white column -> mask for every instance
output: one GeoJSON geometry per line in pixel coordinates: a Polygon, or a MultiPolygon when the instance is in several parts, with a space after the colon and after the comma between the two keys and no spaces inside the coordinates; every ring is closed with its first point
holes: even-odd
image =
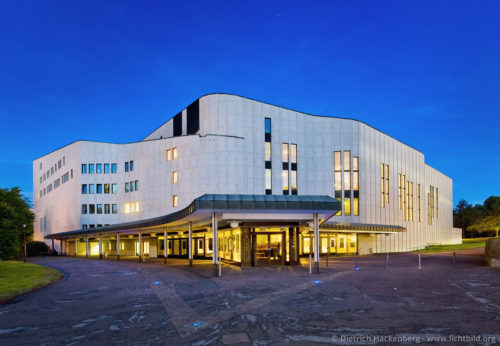
{"type": "Polygon", "coordinates": [[[217,224],[216,213],[212,213],[212,254],[213,260],[214,276],[218,276],[217,260],[218,256],[217,234],[217,224]]]}
{"type": "Polygon", "coordinates": [[[101,260],[103,258],[102,251],[102,243],[103,239],[102,234],[100,234],[99,239],[99,256],[101,260]]]}
{"type": "Polygon", "coordinates": [[[121,235],[117,234],[116,239],[116,246],[117,260],[121,259],[120,258],[120,236],[121,235]]]}
{"type": "Polygon", "coordinates": [[[164,262],[166,265],[167,261],[168,254],[167,241],[167,229],[165,226],[164,233],[164,262]]]}
{"type": "Polygon", "coordinates": [[[319,275],[319,261],[320,249],[319,228],[319,217],[318,213],[314,213],[314,218],[313,222],[314,226],[314,264],[315,268],[314,272],[319,275]]]}
{"type": "Polygon", "coordinates": [[[86,258],[88,258],[88,249],[89,251],[88,244],[88,235],[86,238],[86,258]]]}
{"type": "Polygon", "coordinates": [[[188,250],[189,266],[192,266],[193,255],[192,242],[192,221],[188,222],[188,250]]]}
{"type": "Polygon", "coordinates": [[[142,233],[143,232],[139,231],[139,261],[142,261],[142,233]]]}

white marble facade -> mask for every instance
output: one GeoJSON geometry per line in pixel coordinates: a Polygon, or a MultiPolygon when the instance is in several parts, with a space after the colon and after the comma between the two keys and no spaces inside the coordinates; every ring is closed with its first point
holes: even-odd
{"type": "Polygon", "coordinates": [[[33,161],[33,192],[36,218],[35,239],[42,240],[44,235],[79,229],[84,225],[105,225],[145,219],[168,214],[186,207],[196,198],[206,193],[243,194],[265,194],[264,137],[265,118],[272,118],[272,194],[282,194],[281,165],[281,143],[295,143],[298,149],[298,195],[334,195],[333,152],[350,150],[353,156],[359,156],[360,178],[359,216],[334,216],[331,220],[361,223],[404,226],[407,230],[399,234],[370,236],[372,252],[391,252],[416,250],[431,244],[455,243],[460,241],[460,233],[452,229],[452,179],[425,164],[424,154],[393,138],[357,120],[310,115],[230,94],[211,94],[199,98],[199,132],[191,135],[186,134],[186,109],[182,113],[182,135],[173,137],[173,119],[169,120],[141,141],[124,144],[77,141],[33,161]],[[398,207],[398,174],[405,174],[408,180],[421,185],[421,220],[403,221],[403,213],[398,207]],[[381,207],[380,188],[380,163],[390,165],[390,202],[385,207],[381,207]],[[117,173],[81,174],[81,163],[117,163],[117,173]],[[438,189],[439,216],[433,218],[432,226],[427,223],[427,195],[431,185],[438,189]],[[81,204],[117,204],[118,214],[81,214],[81,204]],[[109,184],[117,184],[117,194],[81,194],[81,184],[109,184]],[[67,172],[70,176],[69,180],[47,194],[47,187],[67,172]],[[139,180],[139,190],[125,193],[125,182],[139,180]],[[176,147],[178,152],[177,160],[166,161],[166,150],[176,147]],[[139,203],[139,212],[125,213],[125,203],[139,203]],[[63,160],[60,167],[44,181],[42,176],[63,160]],[[124,162],[134,161],[134,171],[124,172],[124,162]],[[178,183],[172,183],[172,171],[178,171],[178,183]],[[178,207],[172,205],[172,195],[178,195],[178,207]]]}

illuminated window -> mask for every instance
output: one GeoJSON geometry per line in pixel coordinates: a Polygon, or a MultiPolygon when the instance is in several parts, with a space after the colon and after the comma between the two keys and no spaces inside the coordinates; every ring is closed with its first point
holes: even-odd
{"type": "Polygon", "coordinates": [[[178,157],[178,151],[176,147],[172,149],[172,154],[173,160],[176,160],[178,157]]]}
{"type": "Polygon", "coordinates": [[[290,152],[291,162],[292,164],[297,163],[297,144],[291,144],[290,152]]]}
{"type": "Polygon", "coordinates": [[[353,189],[353,215],[359,215],[359,157],[353,157],[353,183],[352,181],[353,189]]]}
{"type": "Polygon", "coordinates": [[[272,195],[272,166],[271,135],[271,118],[265,118],[265,191],[266,195],[272,195]]]}
{"type": "Polygon", "coordinates": [[[174,183],[174,184],[178,182],[178,173],[177,171],[173,171],[172,174],[172,183],[174,183]]]}
{"type": "Polygon", "coordinates": [[[126,214],[130,213],[130,205],[129,203],[125,203],[124,210],[124,211],[126,214]]]}
{"type": "Polygon", "coordinates": [[[436,210],[436,218],[440,217],[439,216],[439,195],[438,191],[439,191],[437,187],[436,188],[436,193],[435,198],[436,204],[435,202],[436,206],[435,204],[436,210]]]}
{"type": "Polygon", "coordinates": [[[110,184],[104,184],[104,192],[105,194],[109,194],[110,192],[110,184]]]}
{"type": "Polygon", "coordinates": [[[130,209],[131,213],[134,213],[135,211],[135,204],[134,203],[130,203],[130,209]]]}
{"type": "Polygon", "coordinates": [[[117,184],[115,183],[111,185],[112,189],[113,190],[111,190],[113,194],[116,194],[117,192],[117,184]]]}
{"type": "Polygon", "coordinates": [[[282,177],[283,189],[283,193],[284,195],[288,195],[289,193],[289,184],[288,186],[289,178],[288,170],[282,170],[282,177]]]}
{"type": "Polygon", "coordinates": [[[168,161],[172,160],[172,151],[171,149],[167,149],[166,152],[166,160],[168,161]]]}
{"type": "Polygon", "coordinates": [[[297,171],[292,170],[291,173],[290,182],[292,193],[292,195],[296,195],[297,193],[297,171]]]}
{"type": "Polygon", "coordinates": [[[390,180],[389,165],[382,163],[381,166],[381,202],[382,207],[385,207],[390,201],[390,180]]]}
{"type": "Polygon", "coordinates": [[[288,144],[289,143],[282,143],[282,162],[284,163],[288,163],[289,159],[288,144]]]}
{"type": "MultiPolygon", "coordinates": [[[[335,151],[334,154],[334,191],[335,197],[338,201],[342,202],[342,173],[341,156],[341,152],[339,151],[335,151]]],[[[339,210],[336,215],[342,215],[342,210],[339,210]]]]}
{"type": "Polygon", "coordinates": [[[179,206],[178,205],[178,197],[177,195],[173,195],[172,198],[172,203],[173,207],[179,206]]]}
{"type": "Polygon", "coordinates": [[[139,202],[136,202],[135,205],[135,211],[138,212],[139,212],[139,202]]]}
{"type": "Polygon", "coordinates": [[[270,142],[266,142],[265,145],[265,161],[271,161],[271,144],[270,142]]]}
{"type": "Polygon", "coordinates": [[[418,222],[421,222],[421,191],[420,184],[417,184],[417,212],[418,222]]]}

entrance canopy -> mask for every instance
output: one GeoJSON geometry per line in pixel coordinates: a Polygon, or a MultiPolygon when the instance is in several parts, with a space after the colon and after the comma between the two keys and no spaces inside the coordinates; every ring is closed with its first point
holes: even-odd
{"type": "Polygon", "coordinates": [[[388,234],[402,232],[406,231],[405,227],[394,225],[368,224],[359,223],[341,222],[326,222],[320,225],[320,232],[330,232],[328,231],[343,233],[353,233],[388,234]]]}
{"type": "Polygon", "coordinates": [[[182,231],[186,229],[186,225],[191,222],[193,230],[210,227],[212,214],[216,213],[217,222],[221,227],[235,223],[285,223],[306,224],[312,220],[317,212],[321,223],[327,220],[342,208],[340,202],[328,196],[266,195],[209,194],[197,198],[185,208],[173,213],[158,217],[96,228],[75,230],[66,232],[51,234],[44,237],[48,239],[59,239],[76,236],[121,233],[136,233],[140,231],[146,231],[156,232],[167,227],[169,231],[182,231]]]}

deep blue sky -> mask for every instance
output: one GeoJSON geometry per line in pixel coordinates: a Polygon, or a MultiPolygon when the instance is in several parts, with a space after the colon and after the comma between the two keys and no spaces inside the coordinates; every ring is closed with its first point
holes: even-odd
{"type": "Polygon", "coordinates": [[[313,114],[352,117],[361,120],[423,152],[426,162],[454,179],[454,205],[461,198],[479,204],[490,195],[500,195],[500,20],[500,1],[192,1],[41,1],[1,0],[0,6],[0,187],[19,186],[31,198],[33,159],[78,139],[123,142],[139,140],[201,95],[214,92],[229,92],[313,114]]]}

